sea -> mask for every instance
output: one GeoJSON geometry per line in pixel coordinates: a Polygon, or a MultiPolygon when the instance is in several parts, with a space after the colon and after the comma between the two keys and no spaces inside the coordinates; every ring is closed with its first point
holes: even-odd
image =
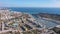
{"type": "Polygon", "coordinates": [[[24,12],[32,14],[44,13],[56,14],[59,14],[60,16],[60,8],[43,8],[33,7],[35,8],[31,7],[11,7],[7,8],[10,9],[12,11],[24,12]]]}

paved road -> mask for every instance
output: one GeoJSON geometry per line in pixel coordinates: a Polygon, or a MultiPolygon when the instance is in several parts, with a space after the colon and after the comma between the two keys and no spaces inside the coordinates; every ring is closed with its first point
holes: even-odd
{"type": "Polygon", "coordinates": [[[1,31],[0,32],[1,33],[12,31],[14,32],[14,31],[18,32],[18,30],[14,30],[10,29],[9,30],[5,30],[1,31]]]}

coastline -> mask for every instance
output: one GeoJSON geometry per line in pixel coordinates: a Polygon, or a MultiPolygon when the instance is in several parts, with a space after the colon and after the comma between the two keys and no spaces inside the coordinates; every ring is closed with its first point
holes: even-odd
{"type": "Polygon", "coordinates": [[[60,21],[60,15],[56,14],[52,14],[46,13],[40,13],[36,14],[31,14],[34,15],[42,17],[51,19],[55,20],[60,21]]]}

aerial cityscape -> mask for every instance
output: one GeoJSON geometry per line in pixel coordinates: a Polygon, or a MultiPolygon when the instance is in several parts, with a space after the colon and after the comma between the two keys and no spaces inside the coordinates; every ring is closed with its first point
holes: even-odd
{"type": "Polygon", "coordinates": [[[60,34],[60,0],[0,0],[0,34],[60,34]]]}
{"type": "MultiPolygon", "coordinates": [[[[57,20],[54,20],[50,18],[40,17],[40,16],[37,16],[38,17],[34,16],[34,14],[33,15],[32,14],[24,13],[22,12],[11,11],[9,9],[6,9],[4,8],[4,9],[0,9],[0,34],[56,34],[59,33],[60,30],[59,28],[60,28],[60,25],[59,24],[60,24],[60,21],[59,20],[57,21],[57,20]],[[55,32],[55,29],[57,32],[55,32]],[[55,28],[56,28],[56,29],[55,28]],[[59,29],[59,30],[58,29],[59,29]]],[[[42,13],[43,14],[43,13],[42,13]]],[[[43,16],[43,15],[42,16],[43,16]]],[[[47,15],[48,16],[48,15],[47,15]]]]}

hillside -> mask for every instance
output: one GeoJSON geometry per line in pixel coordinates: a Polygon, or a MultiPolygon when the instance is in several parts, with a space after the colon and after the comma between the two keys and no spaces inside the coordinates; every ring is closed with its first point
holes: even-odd
{"type": "Polygon", "coordinates": [[[42,16],[40,17],[50,18],[55,20],[59,20],[60,22],[60,15],[56,14],[52,14],[44,13],[40,13],[38,14],[34,14],[32,15],[42,16]]]}

